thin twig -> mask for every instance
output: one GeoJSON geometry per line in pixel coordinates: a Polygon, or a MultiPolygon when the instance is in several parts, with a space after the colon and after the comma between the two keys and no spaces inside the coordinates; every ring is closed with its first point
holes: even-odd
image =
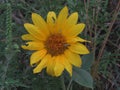
{"type": "Polygon", "coordinates": [[[102,46],[100,50],[96,61],[93,66],[94,66],[92,72],[93,72],[93,76],[94,78],[98,77],[98,74],[96,73],[98,69],[99,63],[102,57],[105,47],[107,42],[112,29],[113,25],[114,24],[116,19],[117,19],[117,16],[119,12],[120,8],[120,1],[119,1],[116,7],[115,11],[113,15],[113,18],[109,26],[108,31],[104,40],[102,44],[102,46]]]}
{"type": "Polygon", "coordinates": [[[104,50],[105,47],[111,32],[113,25],[114,24],[116,19],[117,19],[118,14],[120,10],[120,0],[117,5],[113,16],[113,20],[111,22],[109,26],[108,31],[106,35],[106,37],[103,42],[102,45],[101,50],[99,52],[97,59],[97,63],[98,65],[100,60],[101,60],[104,50]]]}

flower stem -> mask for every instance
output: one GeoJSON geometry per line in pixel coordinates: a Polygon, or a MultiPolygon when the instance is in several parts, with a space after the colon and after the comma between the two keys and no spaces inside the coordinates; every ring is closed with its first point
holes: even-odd
{"type": "Polygon", "coordinates": [[[64,81],[64,76],[62,74],[60,77],[62,88],[62,90],[66,90],[65,84],[64,81]]]}
{"type": "Polygon", "coordinates": [[[72,82],[72,79],[71,79],[68,85],[67,90],[70,90],[72,82]]]}

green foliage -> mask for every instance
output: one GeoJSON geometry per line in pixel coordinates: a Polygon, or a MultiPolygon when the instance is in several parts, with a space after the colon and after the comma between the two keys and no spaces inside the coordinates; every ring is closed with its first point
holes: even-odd
{"type": "Polygon", "coordinates": [[[94,59],[93,53],[90,53],[90,54],[82,56],[82,63],[83,63],[81,68],[85,70],[89,71],[93,63],[94,59]]]}
{"type": "Polygon", "coordinates": [[[83,86],[85,86],[93,89],[93,80],[91,75],[86,71],[82,69],[76,68],[73,69],[73,74],[72,79],[79,84],[83,86]]]}
{"type": "Polygon", "coordinates": [[[85,86],[89,88],[93,89],[93,78],[92,77],[88,72],[90,69],[94,60],[93,55],[91,52],[90,54],[82,56],[82,63],[83,63],[81,68],[77,68],[75,67],[73,68],[73,72],[72,81],[74,81],[83,86],[85,86]]]}

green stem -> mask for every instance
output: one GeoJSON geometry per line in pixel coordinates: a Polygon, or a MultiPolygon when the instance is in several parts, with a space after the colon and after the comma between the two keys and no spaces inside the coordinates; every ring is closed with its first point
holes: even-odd
{"type": "Polygon", "coordinates": [[[64,81],[64,76],[62,74],[60,77],[62,88],[62,90],[66,90],[65,84],[64,81]]]}
{"type": "Polygon", "coordinates": [[[67,90],[70,90],[72,82],[72,79],[71,79],[68,85],[67,90]]]}

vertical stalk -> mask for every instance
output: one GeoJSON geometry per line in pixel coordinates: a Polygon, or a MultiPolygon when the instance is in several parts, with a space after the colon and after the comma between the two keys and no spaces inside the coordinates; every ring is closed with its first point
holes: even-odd
{"type": "Polygon", "coordinates": [[[11,5],[12,4],[8,3],[6,9],[7,7],[6,12],[6,44],[8,49],[10,50],[12,45],[12,20],[11,16],[12,10],[11,9],[11,5]]]}
{"type": "Polygon", "coordinates": [[[64,81],[64,76],[62,74],[60,77],[62,88],[62,90],[66,90],[65,84],[64,81]]]}
{"type": "Polygon", "coordinates": [[[6,5],[6,43],[5,41],[6,45],[5,52],[6,61],[4,69],[4,72],[1,78],[2,78],[3,85],[0,90],[4,90],[5,89],[4,85],[6,80],[7,74],[7,73],[9,66],[10,60],[11,60],[13,55],[12,50],[12,21],[11,14],[12,8],[11,10],[11,5],[12,4],[8,3],[6,5]]]}
{"type": "Polygon", "coordinates": [[[70,90],[71,86],[73,80],[71,79],[68,85],[67,90],[70,90]]]}

